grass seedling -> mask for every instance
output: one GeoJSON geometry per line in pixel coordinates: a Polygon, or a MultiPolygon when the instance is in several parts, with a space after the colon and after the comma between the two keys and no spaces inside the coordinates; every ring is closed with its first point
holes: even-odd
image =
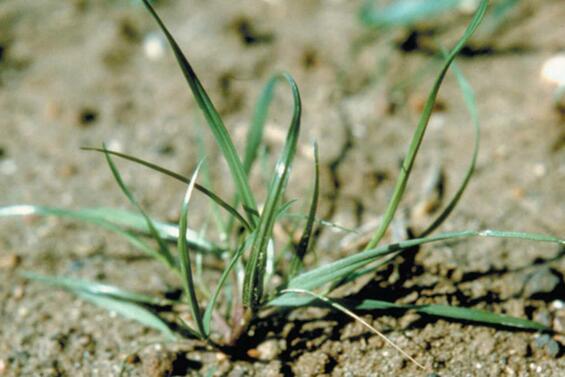
{"type": "Polygon", "coordinates": [[[565,244],[565,240],[546,235],[492,230],[450,232],[431,235],[448,217],[461,198],[472,175],[478,151],[478,117],[472,88],[452,62],[477,28],[486,11],[487,0],[482,0],[463,35],[452,49],[445,53],[443,66],[433,85],[401,168],[392,197],[379,226],[368,244],[344,258],[320,266],[304,266],[304,258],[312,248],[314,231],[317,226],[335,226],[316,217],[319,195],[318,147],[314,146],[315,163],[313,181],[314,185],[306,215],[287,213],[293,202],[284,202],[284,195],[298,143],[302,107],[299,90],[293,78],[287,73],[275,75],[267,84],[261,95],[249,130],[243,160],[238,154],[229,133],[191,65],[149,2],[142,1],[167,38],[192,93],[229,167],[236,193],[231,202],[196,182],[202,162],[190,178],[142,159],[105,148],[84,148],[103,153],[117,184],[137,212],[131,212],[106,208],[71,210],[30,205],[0,206],[0,216],[40,215],[66,217],[97,224],[124,237],[137,249],[164,264],[177,276],[184,290],[184,298],[172,301],[126,291],[110,285],[76,279],[25,273],[25,277],[46,284],[66,289],[95,304],[134,319],[161,332],[168,338],[193,337],[227,353],[234,352],[254,321],[262,319],[262,314],[325,303],[359,321],[381,336],[376,330],[354,314],[352,310],[365,310],[381,312],[411,310],[431,316],[532,330],[548,330],[547,326],[528,320],[474,309],[441,305],[408,305],[370,299],[341,298],[332,296],[334,290],[374,271],[381,265],[394,262],[394,257],[415,247],[429,243],[479,237],[495,237],[565,244]],[[380,245],[400,205],[440,87],[450,67],[454,69],[475,129],[474,151],[463,181],[453,197],[437,218],[420,236],[395,243],[380,245]],[[115,157],[128,160],[186,183],[187,189],[182,205],[179,224],[169,224],[153,219],[146,214],[123,180],[113,161],[115,157]],[[293,101],[292,117],[283,149],[276,163],[262,207],[257,206],[258,199],[252,190],[248,178],[256,160],[274,90],[281,81],[289,85],[293,101]],[[194,189],[201,192],[218,208],[223,221],[215,221],[222,235],[216,243],[205,238],[201,233],[188,228],[189,202],[194,189]],[[202,258],[214,259],[224,266],[215,286],[206,295],[198,286],[192,265],[195,252],[202,258]],[[302,220],[300,241],[295,244],[274,235],[275,224],[284,218],[302,220]],[[159,313],[183,302],[188,304],[191,319],[168,322],[162,319],[159,313]],[[177,245],[176,252],[170,246],[174,241],[177,245]]]}

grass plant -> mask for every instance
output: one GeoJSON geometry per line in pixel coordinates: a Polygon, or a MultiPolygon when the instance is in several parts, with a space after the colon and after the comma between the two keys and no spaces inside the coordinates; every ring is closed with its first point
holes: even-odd
{"type": "MultiPolygon", "coordinates": [[[[249,130],[243,157],[239,155],[226,127],[190,63],[150,3],[142,1],[166,37],[192,93],[227,163],[236,193],[232,200],[227,200],[197,182],[199,169],[205,169],[205,161],[201,162],[192,176],[188,177],[139,158],[102,147],[85,149],[103,154],[118,185],[136,211],[132,212],[107,208],[71,210],[33,205],[0,206],[0,216],[36,215],[66,217],[96,224],[123,237],[137,249],[167,266],[177,277],[185,293],[180,300],[170,300],[127,291],[110,285],[67,277],[47,276],[27,272],[24,277],[49,285],[66,289],[95,304],[134,319],[161,332],[170,339],[188,336],[200,339],[213,347],[228,352],[236,346],[253,321],[259,320],[264,312],[283,311],[292,308],[326,304],[359,320],[352,310],[365,310],[379,312],[412,310],[431,316],[530,330],[549,330],[546,326],[529,320],[475,309],[442,305],[408,305],[370,299],[343,298],[332,295],[336,289],[374,271],[384,263],[394,263],[394,257],[428,243],[483,237],[493,237],[565,244],[565,240],[541,234],[492,230],[470,230],[433,234],[455,208],[472,176],[478,151],[479,123],[473,90],[452,62],[475,31],[486,12],[487,0],[482,0],[467,28],[455,46],[445,54],[443,64],[430,92],[398,176],[393,194],[379,226],[367,246],[343,258],[324,265],[304,266],[304,258],[311,251],[316,227],[329,225],[316,217],[319,197],[318,147],[314,146],[315,161],[312,193],[306,215],[297,216],[303,233],[296,244],[290,239],[277,239],[273,230],[277,222],[292,216],[288,212],[293,202],[284,202],[284,195],[298,143],[302,108],[299,90],[293,78],[287,73],[278,74],[269,80],[259,99],[249,130]],[[400,204],[429,122],[439,89],[450,67],[456,76],[475,129],[474,149],[462,183],[445,208],[423,233],[411,239],[395,243],[381,245],[400,204]],[[146,214],[122,178],[113,158],[125,159],[186,183],[187,189],[181,207],[179,224],[171,224],[156,220],[146,214]],[[293,100],[292,116],[285,143],[273,171],[266,197],[261,200],[252,190],[248,177],[255,164],[274,91],[281,81],[288,84],[293,100]],[[205,195],[218,210],[220,220],[216,222],[221,242],[208,240],[201,232],[187,228],[191,194],[196,190],[205,195]],[[200,273],[195,274],[193,265],[198,258],[212,258],[224,266],[215,287],[207,292],[198,286],[200,273]],[[188,303],[190,320],[165,321],[160,314],[169,307],[188,303]]],[[[451,6],[454,2],[443,2],[451,6]]]]}

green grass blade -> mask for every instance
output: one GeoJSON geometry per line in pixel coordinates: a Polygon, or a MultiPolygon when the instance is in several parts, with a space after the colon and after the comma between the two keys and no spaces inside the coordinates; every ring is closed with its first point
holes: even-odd
{"type": "Polygon", "coordinates": [[[362,22],[368,26],[379,27],[385,27],[407,25],[436,16],[446,11],[453,9],[458,6],[461,0],[397,0],[384,7],[376,8],[373,6],[374,1],[367,0],[361,9],[360,16],[362,22]]]}
{"type": "Polygon", "coordinates": [[[301,274],[292,279],[288,284],[288,288],[293,289],[303,289],[310,290],[318,288],[328,283],[336,281],[380,258],[386,255],[411,248],[428,243],[442,241],[453,240],[476,237],[491,237],[500,238],[517,239],[565,244],[565,240],[556,237],[533,233],[498,231],[494,230],[474,231],[451,232],[441,233],[440,234],[423,238],[412,239],[388,245],[384,245],[379,247],[361,252],[301,274]]]}
{"type": "MultiPolygon", "coordinates": [[[[187,243],[185,239],[181,237],[178,240],[178,248],[182,279],[184,288],[192,314],[193,319],[196,323],[200,337],[205,338],[206,334],[204,330],[201,314],[196,295],[192,272],[191,262],[187,243]]],[[[188,206],[194,187],[197,174],[202,162],[197,167],[191,179],[182,203],[181,212],[179,223],[179,228],[180,234],[186,233],[187,226],[188,206]]]]}
{"type": "Polygon", "coordinates": [[[467,169],[463,180],[455,194],[446,207],[438,216],[422,233],[419,237],[424,237],[430,234],[444,222],[456,206],[464,192],[474,172],[478,155],[480,138],[480,124],[475,95],[473,90],[469,83],[464,76],[455,63],[454,61],[451,67],[452,71],[455,75],[463,96],[466,107],[470,115],[474,132],[474,142],[471,160],[467,169]]]}
{"type": "MultiPolygon", "coordinates": [[[[158,24],[168,41],[174,53],[176,59],[198,105],[202,111],[219,147],[223,154],[230,169],[238,194],[244,205],[252,209],[257,209],[255,199],[250,189],[248,179],[229,133],[225,127],[221,118],[205,90],[201,84],[195,72],[175,40],[153,8],[147,0],[143,0],[146,7],[158,24]]],[[[256,221],[253,217],[249,217],[249,221],[252,226],[256,226],[256,221]]]]}
{"type": "MultiPolygon", "coordinates": [[[[212,215],[215,225],[218,231],[220,240],[225,241],[227,238],[227,226],[224,220],[221,215],[218,205],[212,203],[211,207],[212,215]]],[[[204,160],[206,157],[206,147],[201,129],[199,127],[197,134],[197,138],[198,152],[199,160],[204,160]]],[[[200,174],[201,179],[204,184],[209,187],[213,187],[210,173],[209,164],[204,164],[201,169],[200,174]]],[[[232,216],[230,220],[231,223],[234,219],[232,216]]]]}
{"type": "Polygon", "coordinates": [[[51,216],[75,219],[100,226],[123,237],[133,246],[149,256],[159,260],[166,264],[168,263],[164,256],[156,251],[140,238],[131,232],[121,228],[112,222],[107,220],[105,215],[105,209],[101,209],[91,210],[87,209],[81,210],[69,210],[51,207],[28,205],[16,205],[0,207],[0,217],[15,216],[28,216],[32,215],[41,216],[51,216]]]}
{"type": "MultiPolygon", "coordinates": [[[[119,209],[111,208],[89,208],[80,210],[82,213],[94,216],[120,226],[126,227],[145,234],[149,232],[144,218],[139,214],[119,209]]],[[[226,250],[210,242],[204,238],[195,231],[191,229],[187,229],[186,235],[186,239],[190,247],[201,252],[217,255],[220,255],[226,250]]],[[[179,233],[178,224],[174,224],[163,222],[153,219],[152,221],[161,237],[169,241],[178,242],[179,233]]]]}
{"type": "MultiPolygon", "coordinates": [[[[272,76],[265,85],[261,93],[257,102],[251,124],[246,137],[246,142],[244,154],[243,167],[246,174],[249,175],[258,155],[260,148],[269,109],[274,96],[274,91],[278,82],[285,79],[283,74],[278,73],[272,76]]],[[[232,220],[228,223],[227,232],[229,235],[233,226],[233,222],[232,220]]],[[[239,201],[239,197],[237,194],[233,201],[235,207],[239,201]]],[[[254,215],[254,212],[249,212],[250,217],[254,215]]]]}
{"type": "Polygon", "coordinates": [[[223,271],[221,275],[217,285],[211,298],[206,307],[203,317],[203,323],[206,336],[210,336],[210,327],[213,311],[216,304],[218,298],[229,275],[233,269],[246,248],[245,244],[240,247],[232,257],[229,263],[223,271]]]}
{"type": "Polygon", "coordinates": [[[309,251],[311,243],[310,242],[313,234],[319,196],[319,164],[318,147],[316,143],[314,143],[315,175],[314,187],[308,217],[300,240],[297,246],[296,251],[291,262],[291,266],[289,274],[289,278],[294,277],[299,271],[302,266],[305,255],[309,251]]]}
{"type": "MultiPolygon", "coordinates": [[[[332,228],[332,230],[338,231],[346,233],[357,234],[361,233],[356,229],[349,228],[329,221],[318,218],[317,217],[314,221],[316,225],[332,228]]],[[[307,221],[309,216],[305,214],[299,213],[287,213],[280,217],[296,220],[302,220],[307,221]]]]}
{"type": "Polygon", "coordinates": [[[31,272],[22,272],[21,274],[24,278],[73,291],[78,291],[95,295],[102,295],[111,297],[115,299],[129,301],[140,304],[154,305],[157,306],[170,305],[174,302],[168,300],[122,289],[118,287],[111,285],[74,278],[58,276],[51,276],[43,275],[31,272]]]}
{"type": "Polygon", "coordinates": [[[146,326],[153,328],[159,331],[169,339],[173,340],[177,337],[166,323],[154,313],[136,303],[155,305],[162,305],[162,300],[148,296],[123,290],[113,286],[76,279],[70,278],[48,276],[27,272],[22,274],[26,279],[34,280],[49,285],[63,288],[90,302],[107,310],[115,312],[127,318],[135,320],[146,326]]]}
{"type": "Polygon", "coordinates": [[[419,306],[414,309],[418,312],[438,317],[442,317],[488,324],[524,329],[545,331],[550,330],[547,326],[537,322],[502,314],[498,314],[482,310],[434,304],[435,305],[429,305],[419,306]]]}
{"type": "Polygon", "coordinates": [[[251,254],[246,266],[243,293],[243,302],[246,307],[256,311],[261,302],[263,292],[264,276],[267,263],[266,251],[272,235],[272,231],[277,214],[277,209],[287,183],[290,167],[295,154],[300,127],[301,111],[301,102],[298,88],[294,80],[290,75],[285,73],[284,76],[290,86],[294,101],[294,108],[291,123],[283,149],[275,167],[275,172],[269,186],[268,193],[264,208],[260,218],[257,230],[257,235],[251,248],[251,254]]]}
{"type": "Polygon", "coordinates": [[[455,319],[514,328],[545,331],[550,329],[548,327],[537,322],[502,314],[499,314],[483,310],[438,304],[420,305],[408,305],[396,304],[384,301],[370,299],[357,302],[350,300],[346,300],[347,306],[360,310],[388,310],[392,309],[409,310],[413,310],[420,313],[432,316],[455,319]]]}
{"type": "Polygon", "coordinates": [[[113,175],[120,188],[130,202],[139,212],[143,217],[146,223],[148,229],[151,235],[156,242],[159,248],[159,252],[163,257],[169,267],[176,269],[177,265],[175,259],[171,253],[168,246],[156,228],[152,220],[145,212],[123,180],[120,173],[106,149],[104,145],[103,147],[104,153],[108,164],[113,175]]]}
{"type": "MultiPolygon", "coordinates": [[[[130,155],[115,151],[91,147],[83,147],[82,150],[91,151],[95,151],[103,153],[107,153],[139,164],[173,178],[183,183],[190,183],[190,177],[185,176],[162,167],[158,165],[142,159],[130,155]]],[[[221,207],[238,220],[246,229],[250,230],[251,228],[249,224],[239,212],[220,197],[205,187],[196,183],[195,188],[212,200],[221,207]]]]}
{"type": "Polygon", "coordinates": [[[406,156],[403,162],[393,193],[386,210],[382,221],[370,242],[367,246],[367,250],[373,248],[380,242],[395,214],[406,188],[407,182],[417,154],[425,133],[441,85],[449,67],[459,52],[478,27],[486,11],[488,0],[482,0],[470,23],[464,33],[455,46],[449,53],[428,97],[423,110],[417,127],[414,133],[406,156]]]}
{"type": "MultiPolygon", "coordinates": [[[[399,304],[387,301],[367,299],[363,300],[341,299],[335,299],[333,301],[353,310],[372,311],[405,311],[412,310],[430,316],[460,320],[483,324],[494,325],[512,328],[542,331],[549,331],[550,329],[546,326],[537,322],[503,314],[499,314],[483,310],[438,304],[419,305],[399,304]]],[[[284,304],[281,300],[281,305],[288,308],[297,307],[312,306],[316,302],[311,298],[304,297],[297,294],[286,294],[284,304]]],[[[293,293],[293,289],[285,291],[293,293]]]]}
{"type": "Polygon", "coordinates": [[[243,166],[246,173],[249,174],[257,156],[263,135],[264,128],[266,123],[269,107],[272,101],[276,84],[282,77],[282,75],[279,74],[272,76],[264,87],[257,102],[251,124],[247,134],[245,151],[244,154],[243,166]]]}
{"type": "Polygon", "coordinates": [[[168,340],[175,340],[176,336],[169,326],[157,315],[145,308],[136,304],[130,302],[118,300],[108,296],[98,295],[77,291],[76,294],[80,297],[91,302],[92,303],[109,311],[117,313],[125,317],[136,321],[144,325],[155,329],[161,332],[168,340]]]}

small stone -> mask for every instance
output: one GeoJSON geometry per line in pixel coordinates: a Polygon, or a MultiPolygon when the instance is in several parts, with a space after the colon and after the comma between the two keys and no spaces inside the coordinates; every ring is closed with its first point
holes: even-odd
{"type": "Polygon", "coordinates": [[[565,53],[559,53],[546,60],[543,65],[541,71],[541,75],[542,79],[559,87],[565,86],[565,53]]]}
{"type": "Polygon", "coordinates": [[[411,327],[421,319],[421,315],[418,314],[418,313],[410,312],[400,318],[399,322],[400,328],[405,329],[407,329],[411,327]]]}
{"type": "Polygon", "coordinates": [[[527,281],[524,288],[524,297],[541,299],[549,297],[557,290],[562,282],[561,276],[555,271],[548,268],[542,268],[532,274],[527,281]]]}
{"type": "Polygon", "coordinates": [[[560,344],[555,340],[548,334],[543,334],[535,337],[535,343],[536,347],[545,351],[548,356],[553,357],[557,357],[560,352],[560,344]]]}
{"type": "Polygon", "coordinates": [[[561,348],[559,343],[553,339],[550,339],[550,340],[546,346],[546,350],[547,354],[551,357],[556,357],[560,354],[560,350],[561,348]]]}
{"type": "Polygon", "coordinates": [[[7,370],[7,364],[5,360],[1,359],[0,360],[0,375],[4,374],[7,370]]]}
{"type": "Polygon", "coordinates": [[[257,347],[258,357],[259,360],[266,361],[274,360],[280,353],[280,349],[277,339],[272,339],[266,341],[262,343],[257,347]]]}
{"type": "Polygon", "coordinates": [[[553,328],[556,332],[560,333],[564,333],[565,331],[565,316],[561,315],[558,315],[554,318],[553,323],[553,328]]]}
{"type": "Polygon", "coordinates": [[[15,254],[7,254],[9,255],[4,255],[0,256],[0,269],[9,270],[11,270],[18,266],[21,262],[21,257],[15,254]]]}
{"type": "Polygon", "coordinates": [[[143,49],[146,56],[149,60],[155,61],[159,60],[164,56],[165,52],[165,41],[160,33],[150,33],[146,35],[143,41],[143,49]]]}
{"type": "Polygon", "coordinates": [[[551,337],[547,334],[543,334],[541,335],[536,337],[535,339],[535,343],[538,348],[542,348],[549,342],[550,338],[551,337]]]}
{"type": "Polygon", "coordinates": [[[550,326],[551,322],[551,316],[549,312],[543,309],[541,309],[535,313],[533,317],[534,321],[538,322],[546,326],[550,326]]]}

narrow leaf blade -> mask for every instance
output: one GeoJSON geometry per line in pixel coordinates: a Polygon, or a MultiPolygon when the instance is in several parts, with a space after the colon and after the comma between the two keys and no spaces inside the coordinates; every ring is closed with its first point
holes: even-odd
{"type": "MultiPolygon", "coordinates": [[[[193,279],[191,263],[188,246],[186,240],[181,237],[178,240],[178,250],[184,289],[190,306],[193,318],[196,323],[199,335],[204,338],[206,337],[206,333],[203,324],[200,310],[197,298],[193,279]]],[[[188,208],[189,202],[193,191],[196,178],[201,165],[201,163],[199,163],[192,177],[182,202],[181,213],[179,223],[179,230],[180,234],[186,233],[187,226],[188,208]]]]}
{"type": "MultiPolygon", "coordinates": [[[[168,176],[177,180],[183,183],[190,183],[190,177],[185,176],[167,169],[154,163],[144,160],[140,158],[116,151],[90,147],[83,147],[82,150],[106,153],[131,161],[168,176]]],[[[221,207],[225,209],[228,213],[238,220],[246,229],[250,229],[250,225],[236,209],[216,194],[210,190],[197,183],[195,183],[195,189],[196,189],[209,198],[221,207]]]]}
{"type": "MultiPolygon", "coordinates": [[[[243,204],[252,209],[256,210],[256,202],[249,186],[249,183],[242,164],[229,133],[225,127],[221,118],[189,62],[181,50],[174,38],[159,17],[148,0],[142,0],[146,7],[163,32],[173,51],[176,59],[198,105],[203,113],[205,118],[230,169],[237,191],[243,202],[243,204]]],[[[249,221],[252,226],[256,225],[256,221],[253,217],[249,217],[249,221]]]]}
{"type": "Polygon", "coordinates": [[[476,237],[487,237],[517,239],[555,243],[563,245],[565,240],[555,237],[536,233],[518,232],[514,232],[491,230],[485,230],[481,231],[466,231],[441,233],[437,235],[422,238],[412,239],[389,245],[385,245],[372,249],[361,252],[301,274],[292,279],[287,287],[292,288],[311,290],[323,286],[324,284],[336,281],[376,260],[381,257],[400,251],[406,250],[427,243],[476,237]]]}
{"type": "Polygon", "coordinates": [[[121,300],[130,301],[136,303],[161,306],[162,305],[171,305],[170,301],[155,297],[135,292],[128,291],[112,285],[89,281],[81,279],[59,276],[51,276],[43,275],[31,272],[22,272],[21,274],[24,278],[73,291],[78,291],[95,295],[103,295],[115,298],[121,300]]]}
{"type": "Polygon", "coordinates": [[[466,107],[470,115],[472,124],[474,131],[474,139],[472,157],[463,179],[456,192],[447,205],[438,216],[422,233],[419,237],[424,237],[430,234],[444,222],[454,209],[465,191],[468,184],[474,172],[479,151],[480,133],[480,124],[475,95],[471,86],[455,63],[453,61],[451,69],[455,75],[461,91],[463,95],[466,107]]]}
{"type": "Polygon", "coordinates": [[[271,239],[273,226],[277,215],[277,209],[287,183],[290,167],[295,154],[300,127],[301,111],[301,103],[299,90],[294,80],[290,75],[285,73],[283,76],[287,81],[291,89],[294,101],[293,115],[285,144],[282,152],[277,162],[274,175],[269,186],[266,202],[258,224],[257,235],[254,240],[251,250],[251,254],[246,266],[243,293],[243,301],[244,305],[252,310],[256,310],[260,304],[263,293],[264,276],[267,263],[267,247],[271,239]]]}
{"type": "Polygon", "coordinates": [[[296,252],[291,263],[289,275],[290,278],[294,277],[302,266],[304,257],[309,250],[311,244],[310,242],[313,234],[319,196],[319,164],[318,147],[316,143],[314,143],[314,151],[315,177],[313,193],[308,216],[303,233],[296,249],[296,252]]]}
{"type": "Polygon", "coordinates": [[[157,243],[159,247],[159,252],[165,262],[170,268],[175,269],[177,268],[176,262],[167,245],[157,230],[156,227],[151,219],[145,212],[123,180],[119,171],[112,159],[105,146],[103,146],[104,153],[107,162],[114,177],[120,188],[133,206],[136,207],[139,212],[143,217],[151,235],[157,243]]]}
{"type": "Polygon", "coordinates": [[[408,179],[428,125],[439,90],[448,69],[456,56],[465,45],[469,39],[477,29],[486,11],[488,0],[481,0],[476,12],[464,33],[455,46],[449,53],[439,74],[434,83],[426,102],[417,127],[413,135],[412,139],[395,185],[393,193],[381,222],[373,237],[367,246],[367,250],[375,247],[380,241],[384,235],[394,216],[405,191],[408,179]]]}
{"type": "Polygon", "coordinates": [[[166,263],[162,255],[154,250],[145,242],[134,234],[119,227],[104,216],[108,212],[103,209],[89,210],[90,209],[76,210],[70,210],[53,207],[38,206],[32,205],[14,205],[8,206],[0,207],[0,217],[17,216],[28,216],[32,215],[45,216],[51,216],[75,219],[100,226],[125,238],[133,246],[144,253],[156,259],[161,260],[166,263]]]}
{"type": "Polygon", "coordinates": [[[76,292],[76,294],[80,297],[91,302],[92,303],[107,310],[115,312],[125,317],[136,321],[144,325],[155,329],[161,332],[164,336],[170,340],[175,340],[176,336],[171,329],[160,317],[143,307],[133,303],[119,300],[106,296],[96,295],[79,291],[76,292]]]}

